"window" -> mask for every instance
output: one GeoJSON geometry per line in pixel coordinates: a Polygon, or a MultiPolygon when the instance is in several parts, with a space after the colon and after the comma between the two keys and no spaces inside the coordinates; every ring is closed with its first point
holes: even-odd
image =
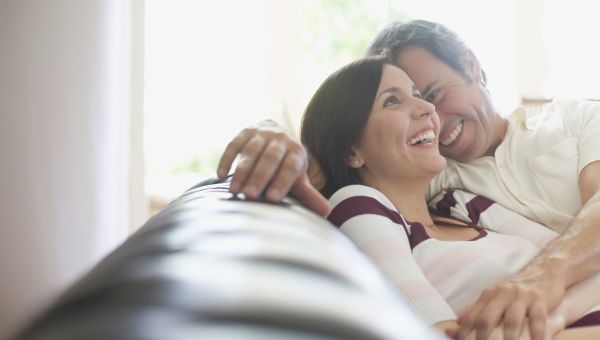
{"type": "Polygon", "coordinates": [[[540,60],[547,66],[547,72],[545,73],[543,93],[545,97],[564,96],[577,98],[600,99],[600,86],[597,85],[600,78],[600,46],[597,42],[600,29],[600,21],[597,17],[599,6],[596,2],[583,0],[562,1],[556,0],[545,0],[543,16],[543,39],[546,56],[546,60],[540,60]]]}

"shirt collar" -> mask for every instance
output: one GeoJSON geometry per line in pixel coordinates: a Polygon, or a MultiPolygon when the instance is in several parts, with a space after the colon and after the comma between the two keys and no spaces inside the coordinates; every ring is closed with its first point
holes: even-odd
{"type": "Polygon", "coordinates": [[[510,120],[517,122],[520,125],[524,127],[528,130],[533,130],[534,128],[534,120],[532,120],[528,113],[528,112],[525,107],[520,106],[515,109],[510,116],[510,120]]]}

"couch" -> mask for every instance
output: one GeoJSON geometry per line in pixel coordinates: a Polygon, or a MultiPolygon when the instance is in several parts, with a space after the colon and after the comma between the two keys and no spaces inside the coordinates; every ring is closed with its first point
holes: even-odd
{"type": "Polygon", "coordinates": [[[381,339],[438,339],[443,338],[422,324],[373,265],[348,239],[326,220],[304,208],[290,197],[278,204],[246,200],[228,193],[228,182],[210,179],[190,189],[155,216],[75,284],[18,335],[17,339],[40,340],[65,339],[381,339]]]}

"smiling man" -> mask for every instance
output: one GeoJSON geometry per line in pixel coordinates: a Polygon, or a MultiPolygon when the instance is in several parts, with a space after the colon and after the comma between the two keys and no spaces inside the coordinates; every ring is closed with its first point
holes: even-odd
{"type": "MultiPolygon", "coordinates": [[[[505,339],[516,339],[524,322],[528,322],[534,339],[543,339],[547,315],[561,302],[566,288],[600,271],[600,103],[585,101],[556,101],[541,116],[529,117],[524,109],[518,108],[506,119],[495,109],[486,85],[486,77],[476,57],[457,35],[440,24],[419,20],[404,24],[395,22],[379,33],[368,49],[368,54],[375,55],[388,50],[392,52],[394,60],[412,79],[426,100],[434,104],[441,120],[440,152],[448,158],[448,167],[431,183],[429,197],[445,188],[461,188],[489,198],[562,234],[533,261],[518,274],[488,289],[460,320],[460,339],[475,328],[478,339],[485,339],[493,328],[502,323],[505,339]]],[[[221,178],[226,175],[236,155],[241,155],[232,181],[231,192],[244,192],[248,197],[256,197],[264,192],[268,200],[278,201],[289,191],[309,207],[325,216],[329,210],[326,200],[311,186],[307,175],[308,157],[301,145],[272,122],[263,122],[255,127],[244,130],[229,144],[220,163],[218,173],[221,178]]]]}
{"type": "Polygon", "coordinates": [[[488,290],[462,319],[461,337],[475,327],[479,338],[485,338],[493,326],[503,321],[506,338],[515,338],[523,322],[528,317],[534,338],[542,338],[545,317],[562,298],[565,288],[600,270],[600,193],[600,147],[600,104],[583,101],[558,101],[552,104],[543,115],[528,118],[526,110],[518,108],[506,119],[494,108],[486,83],[486,76],[474,54],[455,33],[440,24],[424,21],[414,21],[407,24],[394,23],[382,31],[369,47],[368,54],[378,54],[387,49],[392,51],[397,65],[404,69],[422,93],[424,98],[435,105],[441,121],[440,152],[449,158],[448,167],[432,182],[429,192],[430,196],[445,188],[461,188],[488,197],[501,204],[564,234],[520,273],[488,290]]]}

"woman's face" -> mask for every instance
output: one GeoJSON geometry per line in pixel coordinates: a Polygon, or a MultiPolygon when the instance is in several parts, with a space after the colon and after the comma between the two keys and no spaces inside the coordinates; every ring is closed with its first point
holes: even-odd
{"type": "Polygon", "coordinates": [[[428,181],[441,171],[446,166],[446,160],[440,155],[438,147],[439,125],[439,119],[433,105],[423,100],[415,85],[403,70],[395,66],[386,64],[383,68],[382,76],[370,114],[368,121],[358,144],[352,150],[353,152],[349,160],[349,166],[361,169],[361,177],[367,182],[374,178],[376,182],[390,178],[403,180],[421,178],[428,181]]]}

